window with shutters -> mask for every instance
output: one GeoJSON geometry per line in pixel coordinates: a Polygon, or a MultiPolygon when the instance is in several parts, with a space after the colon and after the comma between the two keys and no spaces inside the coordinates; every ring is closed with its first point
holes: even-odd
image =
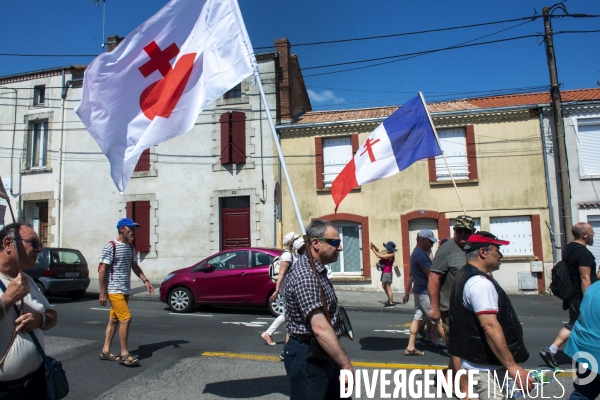
{"type": "Polygon", "coordinates": [[[221,153],[220,158],[222,166],[223,165],[234,163],[246,163],[246,154],[245,113],[233,111],[231,112],[222,114],[220,118],[221,140],[221,153]]]}
{"type": "Polygon", "coordinates": [[[448,163],[447,167],[442,156],[433,157],[429,158],[429,178],[430,182],[451,182],[451,177],[448,168],[449,167],[453,177],[457,181],[472,181],[478,179],[477,162],[474,129],[474,125],[468,125],[464,127],[437,130],[441,146],[446,156],[448,163]]]}
{"type": "Polygon", "coordinates": [[[47,160],[48,134],[48,121],[38,121],[34,122],[30,122],[27,147],[27,169],[38,169],[45,168],[47,160]]]}
{"type": "Polygon", "coordinates": [[[150,171],[151,164],[150,163],[150,149],[148,148],[142,152],[134,170],[134,172],[150,171]]]}
{"type": "Polygon", "coordinates": [[[504,256],[534,256],[531,216],[513,216],[511,217],[496,217],[490,218],[490,232],[502,240],[508,240],[511,244],[501,247],[501,251],[504,256]]]}
{"type": "MultiPolygon", "coordinates": [[[[444,152],[451,172],[455,180],[469,179],[468,163],[467,158],[467,152],[466,137],[464,128],[455,128],[451,129],[442,129],[438,130],[438,134],[442,149],[444,152]]],[[[451,180],[450,173],[442,156],[436,156],[435,160],[436,176],[438,181],[451,180]]]]}
{"type": "Polygon", "coordinates": [[[126,214],[127,218],[130,218],[140,226],[136,231],[133,243],[135,250],[139,252],[149,252],[151,248],[150,237],[150,210],[151,206],[150,201],[134,201],[126,203],[126,214]]]}
{"type": "Polygon", "coordinates": [[[331,187],[332,182],[352,158],[352,144],[350,136],[339,137],[323,138],[323,164],[324,166],[323,179],[325,187],[331,187]]]}
{"type": "Polygon", "coordinates": [[[580,175],[581,178],[600,178],[600,159],[598,155],[600,151],[600,118],[583,118],[577,120],[577,139],[579,163],[580,175]]]}

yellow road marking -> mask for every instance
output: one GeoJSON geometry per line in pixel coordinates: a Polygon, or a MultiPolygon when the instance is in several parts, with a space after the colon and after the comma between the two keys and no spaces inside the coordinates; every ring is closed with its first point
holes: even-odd
{"type": "MultiPolygon", "coordinates": [[[[358,367],[378,369],[405,369],[409,370],[420,369],[425,369],[442,370],[447,368],[447,366],[441,365],[410,364],[392,363],[380,363],[355,361],[351,363],[354,367],[358,367]]],[[[270,356],[250,354],[223,352],[205,352],[201,354],[201,356],[212,357],[216,357],[253,360],[258,361],[280,362],[280,358],[277,356],[270,356]]],[[[556,376],[562,376],[570,377],[573,371],[569,370],[564,370],[564,371],[556,373],[556,376]]]]}

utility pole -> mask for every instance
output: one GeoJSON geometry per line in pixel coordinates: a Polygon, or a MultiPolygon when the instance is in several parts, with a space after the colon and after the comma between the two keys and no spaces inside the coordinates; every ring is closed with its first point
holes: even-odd
{"type": "Polygon", "coordinates": [[[559,175],[562,206],[559,208],[563,231],[562,242],[563,245],[573,240],[572,229],[573,223],[571,205],[571,193],[568,164],[566,149],[565,131],[561,103],[561,98],[557,73],[556,62],[553,44],[553,35],[550,17],[550,12],[557,6],[564,9],[563,4],[557,4],[549,9],[545,6],[543,9],[543,17],[545,32],[544,36],[546,49],[550,80],[550,90],[555,130],[555,141],[558,147],[557,151],[559,160],[559,175]]]}

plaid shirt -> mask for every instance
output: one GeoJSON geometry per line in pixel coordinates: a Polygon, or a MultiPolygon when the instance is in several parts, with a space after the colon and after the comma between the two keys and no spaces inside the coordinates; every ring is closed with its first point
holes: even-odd
{"type": "MultiPolygon", "coordinates": [[[[305,253],[297,259],[290,270],[286,275],[285,302],[285,308],[286,330],[291,336],[308,338],[314,336],[311,326],[307,319],[309,314],[314,310],[323,306],[320,288],[316,277],[309,263],[308,257],[305,253]]],[[[342,335],[342,329],[336,295],[332,285],[327,276],[327,268],[315,259],[314,261],[321,282],[334,331],[338,338],[342,335]]]]}

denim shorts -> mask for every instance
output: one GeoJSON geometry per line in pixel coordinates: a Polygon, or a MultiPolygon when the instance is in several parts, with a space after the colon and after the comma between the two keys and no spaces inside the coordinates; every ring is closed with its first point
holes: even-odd
{"type": "Polygon", "coordinates": [[[382,273],[381,278],[381,282],[385,284],[392,284],[393,278],[393,274],[391,273],[382,273]]]}

